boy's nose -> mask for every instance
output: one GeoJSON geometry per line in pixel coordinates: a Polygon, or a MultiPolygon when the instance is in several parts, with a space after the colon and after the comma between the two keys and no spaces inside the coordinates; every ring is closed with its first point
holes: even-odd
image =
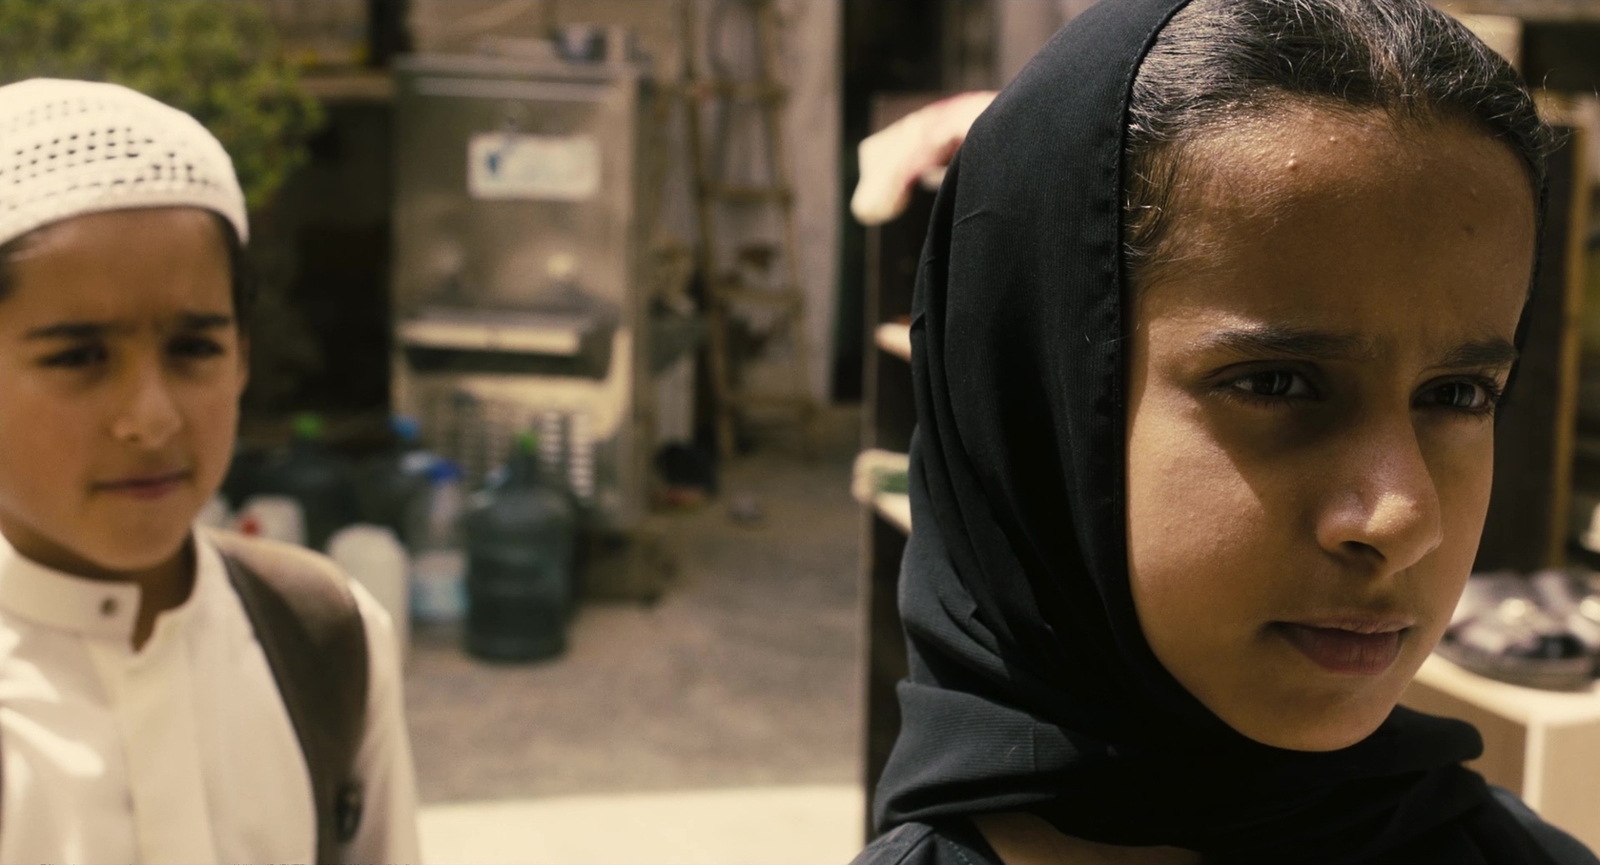
{"type": "Polygon", "coordinates": [[[1402,572],[1436,549],[1442,541],[1442,521],[1438,489],[1413,428],[1408,423],[1382,435],[1364,435],[1362,445],[1349,457],[1333,489],[1333,498],[1320,516],[1317,531],[1322,547],[1335,555],[1386,573],[1402,572]]]}
{"type": "Polygon", "coordinates": [[[165,376],[157,369],[145,369],[132,374],[127,398],[112,424],[112,436],[120,442],[146,447],[155,447],[164,444],[182,425],[181,417],[165,376]]]}

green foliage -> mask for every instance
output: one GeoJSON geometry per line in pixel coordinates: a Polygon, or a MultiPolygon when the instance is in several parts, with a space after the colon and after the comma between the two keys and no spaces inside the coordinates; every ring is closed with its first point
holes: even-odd
{"type": "Polygon", "coordinates": [[[251,210],[265,206],[293,169],[306,159],[304,140],[321,122],[320,105],[303,91],[293,68],[285,62],[277,36],[258,4],[223,0],[0,0],[0,84],[38,76],[100,80],[123,84],[190,113],[214,133],[231,155],[251,210]]]}

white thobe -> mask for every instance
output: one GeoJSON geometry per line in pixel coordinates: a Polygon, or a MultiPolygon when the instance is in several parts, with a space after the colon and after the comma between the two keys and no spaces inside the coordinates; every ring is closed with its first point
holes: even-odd
{"type": "MultiPolygon", "coordinates": [[[[215,546],[197,531],[195,585],[185,603],[160,615],[146,644],[136,652],[131,643],[141,594],[138,586],[85,579],[43,567],[0,543],[0,862],[153,863],[301,863],[314,861],[316,828],[309,772],[274,678],[215,546]]],[[[352,581],[368,639],[370,668],[366,726],[354,769],[364,796],[363,821],[342,857],[351,862],[416,862],[418,857],[415,778],[403,714],[398,654],[390,618],[365,590],[352,581]]]]}

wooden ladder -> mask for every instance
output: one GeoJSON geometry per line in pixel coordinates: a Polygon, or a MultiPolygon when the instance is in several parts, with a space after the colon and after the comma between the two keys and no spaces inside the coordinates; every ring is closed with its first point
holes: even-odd
{"type": "Polygon", "coordinates": [[[680,0],[683,71],[678,91],[684,98],[698,229],[697,263],[706,285],[707,343],[715,406],[717,447],[725,459],[735,452],[737,422],[747,418],[746,409],[778,410],[800,426],[806,453],[813,451],[817,405],[809,385],[810,351],[801,286],[793,188],[785,144],[783,114],[788,95],[779,74],[780,28],[777,6],[770,0],[716,0],[745,7],[753,26],[757,73],[754,79],[738,80],[703,74],[699,57],[694,0],[680,0]],[[759,106],[767,176],[762,183],[736,183],[716,175],[705,138],[704,124],[709,106],[719,102],[725,120],[736,105],[753,103],[759,106]],[[773,318],[763,343],[788,343],[790,364],[787,389],[760,393],[745,386],[730,327],[742,311],[765,307],[773,318]],[[734,257],[747,269],[770,276],[774,257],[782,261],[781,273],[763,285],[746,285],[740,270],[726,266],[718,240],[718,212],[723,209],[754,221],[756,208],[775,209],[782,232],[777,245],[747,244],[734,257]]]}

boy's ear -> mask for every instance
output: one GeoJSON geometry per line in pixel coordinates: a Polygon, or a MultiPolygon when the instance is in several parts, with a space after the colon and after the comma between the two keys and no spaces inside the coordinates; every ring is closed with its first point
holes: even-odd
{"type": "Polygon", "coordinates": [[[238,340],[237,354],[240,372],[239,383],[239,393],[241,397],[248,386],[250,377],[250,358],[251,342],[249,336],[241,333],[238,340]]]}

